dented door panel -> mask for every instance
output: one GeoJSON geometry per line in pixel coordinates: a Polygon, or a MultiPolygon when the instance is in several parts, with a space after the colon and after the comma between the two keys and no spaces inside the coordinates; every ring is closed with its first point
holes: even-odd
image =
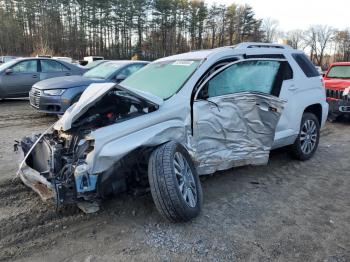
{"type": "Polygon", "coordinates": [[[194,102],[194,143],[197,166],[197,171],[201,174],[209,174],[218,170],[222,170],[237,166],[252,164],[253,165],[266,164],[268,160],[269,154],[274,138],[275,130],[283,109],[284,101],[271,95],[248,93],[239,93],[223,96],[210,98],[206,100],[194,102]]]}

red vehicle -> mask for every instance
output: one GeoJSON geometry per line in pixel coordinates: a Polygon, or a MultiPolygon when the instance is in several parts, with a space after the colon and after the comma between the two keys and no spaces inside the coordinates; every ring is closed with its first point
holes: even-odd
{"type": "Polygon", "coordinates": [[[350,62],[339,62],[331,64],[331,65],[324,77],[327,99],[328,104],[329,102],[329,119],[334,120],[341,115],[350,115],[350,62]]]}

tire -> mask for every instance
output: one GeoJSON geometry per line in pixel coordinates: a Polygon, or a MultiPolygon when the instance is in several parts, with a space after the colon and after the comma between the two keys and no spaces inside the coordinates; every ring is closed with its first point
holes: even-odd
{"type": "Polygon", "coordinates": [[[160,146],[152,152],[149,160],[148,171],[148,175],[151,192],[153,199],[158,210],[162,216],[171,222],[186,222],[196,217],[200,213],[202,204],[202,190],[199,178],[191,159],[186,149],[176,142],[169,142],[160,146]],[[183,168],[179,168],[181,164],[183,168]],[[182,158],[184,161],[180,162],[182,158]],[[187,195],[186,199],[184,195],[187,195]]]}
{"type": "Polygon", "coordinates": [[[300,131],[297,138],[292,146],[290,151],[293,157],[299,160],[304,161],[309,159],[313,156],[317,149],[319,143],[320,133],[320,124],[316,116],[312,113],[307,113],[303,114],[300,127],[300,131]]]}

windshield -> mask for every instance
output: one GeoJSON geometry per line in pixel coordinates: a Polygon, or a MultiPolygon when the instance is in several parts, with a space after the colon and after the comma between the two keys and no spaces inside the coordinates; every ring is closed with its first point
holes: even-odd
{"type": "Polygon", "coordinates": [[[4,63],[12,60],[16,58],[17,57],[13,57],[7,56],[9,57],[4,57],[3,61],[4,59],[4,63]]]}
{"type": "Polygon", "coordinates": [[[123,81],[121,83],[122,86],[129,87],[142,91],[150,93],[159,97],[163,99],[167,99],[173,95],[177,92],[196,69],[201,61],[199,60],[173,60],[171,61],[164,61],[152,63],[146,66],[127,78],[123,81]]]}
{"type": "Polygon", "coordinates": [[[107,63],[103,63],[88,71],[84,73],[84,76],[90,78],[96,78],[107,79],[113,75],[116,71],[122,67],[126,63],[118,62],[105,62],[107,63]]]}
{"type": "Polygon", "coordinates": [[[9,61],[4,63],[0,65],[0,71],[4,70],[10,67],[16,63],[18,61],[16,60],[11,60],[9,61]]]}
{"type": "Polygon", "coordinates": [[[95,61],[94,61],[90,63],[87,64],[84,68],[90,69],[97,66],[98,65],[107,61],[103,60],[97,60],[95,61]]]}
{"type": "Polygon", "coordinates": [[[350,78],[350,66],[332,66],[327,75],[328,78],[350,78]]]}

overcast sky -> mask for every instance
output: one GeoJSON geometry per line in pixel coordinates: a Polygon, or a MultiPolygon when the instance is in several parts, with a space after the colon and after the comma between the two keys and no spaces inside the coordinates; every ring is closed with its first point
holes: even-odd
{"type": "Polygon", "coordinates": [[[285,31],[295,29],[307,29],[312,24],[325,24],[340,29],[350,28],[350,0],[327,0],[329,1],[321,0],[204,0],[210,5],[214,3],[228,5],[233,3],[242,4],[246,3],[252,6],[258,18],[262,18],[271,17],[279,21],[280,25],[280,29],[285,31]]]}

